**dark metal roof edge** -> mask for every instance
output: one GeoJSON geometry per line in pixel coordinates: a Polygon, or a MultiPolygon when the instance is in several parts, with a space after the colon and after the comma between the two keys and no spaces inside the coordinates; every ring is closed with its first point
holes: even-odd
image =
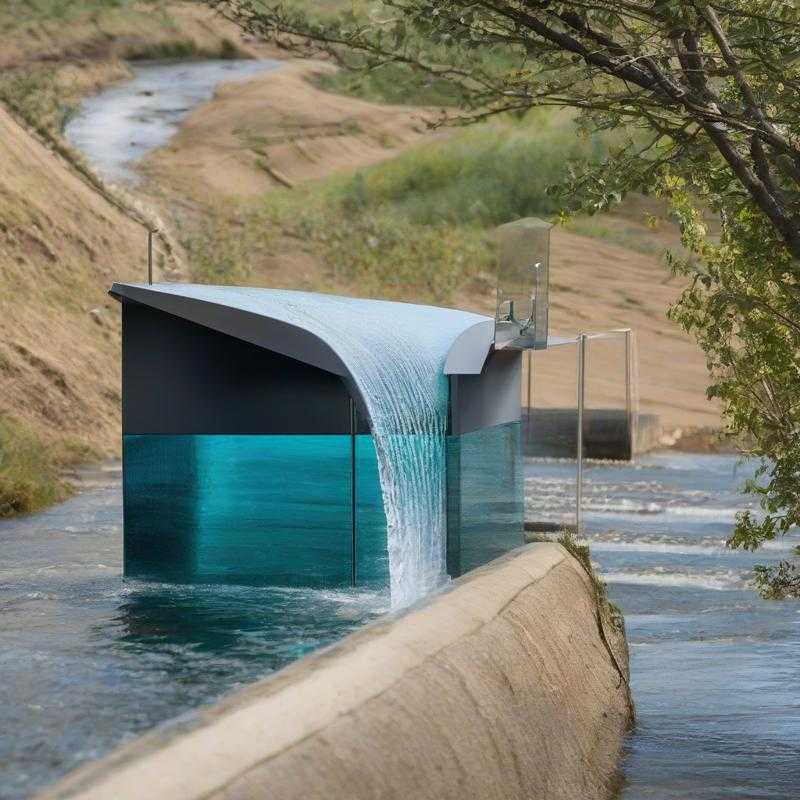
{"type": "Polygon", "coordinates": [[[230,307],[224,304],[162,292],[148,287],[114,283],[109,291],[110,295],[121,302],[128,301],[137,302],[264,348],[348,379],[354,383],[349,369],[332,347],[320,337],[304,328],[268,316],[230,307]]]}

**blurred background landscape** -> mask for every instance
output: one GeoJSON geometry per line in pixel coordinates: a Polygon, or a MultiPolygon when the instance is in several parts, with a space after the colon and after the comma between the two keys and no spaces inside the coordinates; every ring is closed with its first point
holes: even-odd
{"type": "MultiPolygon", "coordinates": [[[[521,116],[501,116],[470,127],[434,124],[458,115],[451,88],[393,67],[365,75],[341,70],[328,61],[296,58],[276,45],[253,41],[201,3],[121,0],[11,0],[0,7],[0,395],[0,516],[39,508],[71,491],[67,471],[78,463],[118,453],[119,315],[106,292],[112,281],[145,281],[147,229],[158,229],[156,279],[294,288],[450,305],[493,314],[495,286],[492,232],[496,225],[532,214],[559,222],[559,202],[547,189],[562,180],[575,160],[603,160],[612,141],[579,131],[572,112],[541,109],[521,116]],[[281,63],[234,84],[221,84],[183,119],[178,133],[136,165],[136,179],[120,179],[70,142],[69,131],[85,98],[134,76],[138,64],[164,60],[193,62],[204,60],[273,59],[281,63]]],[[[628,325],[639,338],[641,411],[658,414],[667,432],[718,428],[719,410],[705,398],[707,378],[702,352],[664,313],[684,285],[664,266],[664,250],[681,247],[677,229],[657,199],[631,196],[611,213],[571,217],[553,230],[550,330],[558,334],[628,325]]],[[[550,356],[537,365],[536,400],[550,405],[574,406],[574,374],[550,356]]],[[[599,404],[620,404],[621,354],[599,350],[592,362],[597,371],[592,400],[599,404]]],[[[350,2],[297,3],[321,16],[352,7],[350,2]]],[[[502,53],[484,52],[481,58],[502,58],[502,53]]]]}

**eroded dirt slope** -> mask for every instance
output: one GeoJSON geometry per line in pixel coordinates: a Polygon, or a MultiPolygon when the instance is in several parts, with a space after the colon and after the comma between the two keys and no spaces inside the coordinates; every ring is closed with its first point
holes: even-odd
{"type": "Polygon", "coordinates": [[[144,279],[146,230],[90,186],[78,172],[41,143],[0,106],[0,414],[29,425],[47,442],[65,438],[99,453],[116,453],[119,437],[119,313],[106,293],[113,280],[144,279]]]}

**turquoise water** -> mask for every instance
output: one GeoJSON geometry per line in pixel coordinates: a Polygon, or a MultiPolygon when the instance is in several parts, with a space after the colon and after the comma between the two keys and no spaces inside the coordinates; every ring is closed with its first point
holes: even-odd
{"type": "Polygon", "coordinates": [[[387,536],[377,472],[377,457],[369,434],[355,437],[356,466],[352,470],[352,437],[335,435],[202,435],[192,436],[126,435],[124,439],[125,547],[125,572],[127,576],[167,581],[315,587],[324,588],[388,584],[387,536]],[[353,507],[353,475],[356,503],[353,507]]]}
{"type": "Polygon", "coordinates": [[[44,513],[0,522],[0,719],[0,798],[18,800],[28,796],[80,764],[100,756],[134,736],[215,699],[222,694],[269,673],[337,639],[390,609],[388,590],[284,588],[146,582],[122,578],[122,508],[119,466],[98,476],[95,487],[44,513]]]}
{"type": "MultiPolygon", "coordinates": [[[[341,588],[353,585],[377,588],[389,585],[388,540],[376,449],[370,434],[353,437],[341,435],[128,435],[124,436],[125,572],[129,577],[162,581],[341,588]]],[[[523,488],[519,422],[476,431],[461,437],[447,437],[445,465],[448,491],[447,524],[448,572],[455,577],[522,544],[523,488]]]]}
{"type": "MultiPolygon", "coordinates": [[[[377,461],[386,526],[386,536],[392,603],[401,608],[424,596],[446,579],[446,436],[448,416],[448,378],[443,373],[445,359],[454,341],[465,329],[487,318],[463,311],[376,300],[366,300],[303,292],[251,288],[161,284],[157,290],[266,316],[305,328],[328,344],[349,368],[368,412],[377,461]]],[[[190,524],[183,516],[177,521],[183,528],[190,524]]],[[[325,572],[332,581],[334,572],[325,572]]],[[[222,502],[214,499],[214,509],[222,502]]]]}

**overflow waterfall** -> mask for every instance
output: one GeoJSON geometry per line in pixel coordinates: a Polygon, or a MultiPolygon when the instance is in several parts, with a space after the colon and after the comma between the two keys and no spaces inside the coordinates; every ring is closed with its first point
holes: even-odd
{"type": "MultiPolygon", "coordinates": [[[[322,338],[349,368],[368,410],[377,453],[383,501],[386,516],[392,607],[405,607],[426,594],[445,578],[446,518],[445,440],[447,426],[448,384],[442,369],[453,340],[470,324],[487,319],[479,315],[448,309],[426,309],[424,315],[415,305],[384,301],[371,301],[285,290],[223,287],[220,302],[229,304],[234,293],[238,308],[269,314],[288,323],[299,325],[322,338]]],[[[171,283],[158,288],[190,296],[199,288],[171,283]]],[[[205,286],[201,299],[208,299],[210,287],[205,286]]]]}

